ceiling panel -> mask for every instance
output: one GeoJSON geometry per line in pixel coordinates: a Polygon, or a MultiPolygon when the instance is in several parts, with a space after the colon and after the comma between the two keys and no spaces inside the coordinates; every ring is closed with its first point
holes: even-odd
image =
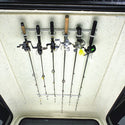
{"type": "MultiPolygon", "coordinates": [[[[43,51],[43,61],[45,76],[46,88],[49,95],[48,100],[46,98],[41,71],[40,57],[36,50],[31,49],[31,56],[41,96],[40,98],[38,97],[37,88],[36,88],[28,53],[21,49],[16,47],[24,41],[24,40],[20,25],[22,21],[25,23],[26,28],[35,28],[36,25],[39,24],[41,28],[49,28],[49,24],[51,20],[53,20],[56,28],[64,28],[64,21],[66,13],[57,12],[51,14],[51,12],[47,13],[37,13],[37,12],[33,14],[29,13],[21,13],[23,14],[15,13],[10,13],[0,14],[0,55],[1,59],[0,64],[0,74],[1,78],[0,85],[2,89],[0,92],[6,99],[12,110],[14,112],[21,115],[36,114],[48,114],[53,112],[57,113],[54,117],[61,117],[67,116],[71,117],[72,113],[74,113],[73,116],[79,116],[79,118],[82,113],[84,117],[85,116],[99,117],[102,112],[100,112],[101,108],[104,112],[106,114],[114,100],[110,94],[114,94],[110,91],[113,87],[116,94],[118,94],[124,85],[124,76],[121,72],[121,67],[123,73],[124,71],[123,65],[124,61],[124,50],[123,46],[124,38],[122,34],[124,34],[124,15],[115,15],[111,13],[105,15],[103,14],[85,14],[84,12],[72,14],[72,11],[69,15],[69,28],[76,28],[77,25],[80,24],[84,30],[91,29],[93,20],[97,20],[98,23],[94,43],[97,49],[96,52],[90,55],[84,80],[82,88],[78,106],[77,111],[75,111],[76,102],[83,73],[86,57],[78,54],[76,62],[76,66],[75,71],[73,89],[73,95],[71,99],[71,103],[69,106],[69,98],[71,83],[74,59],[75,54],[74,49],[71,45],[70,49],[71,50],[67,52],[66,59],[65,85],[64,90],[65,95],[64,98],[64,113],[61,113],[62,88],[63,70],[63,58],[64,50],[62,46],[54,52],[55,54],[55,74],[56,98],[56,102],[54,102],[53,88],[52,65],[52,56],[50,48],[43,51]],[[109,100],[109,96],[111,101],[105,106],[103,105],[109,100]],[[121,77],[116,78],[118,73],[121,77]],[[114,84],[115,80],[118,83],[114,84]],[[92,114],[96,114],[93,116],[92,114]]],[[[50,43],[50,35],[48,31],[44,31],[46,32],[41,32],[41,39],[43,47],[45,47],[47,43],[50,43]]],[[[31,40],[33,45],[36,46],[37,40],[36,32],[34,31],[27,30],[28,40],[31,40]]],[[[91,32],[83,31],[83,38],[85,41],[87,46],[91,32]]],[[[56,31],[55,38],[60,40],[62,42],[64,41],[64,37],[62,32],[56,31]]],[[[75,43],[76,41],[76,32],[70,32],[69,37],[70,42],[75,43]]]]}

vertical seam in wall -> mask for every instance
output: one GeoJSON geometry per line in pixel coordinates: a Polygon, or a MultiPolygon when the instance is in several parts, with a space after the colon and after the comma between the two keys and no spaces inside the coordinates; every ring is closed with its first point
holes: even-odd
{"type": "Polygon", "coordinates": [[[18,81],[14,72],[11,64],[7,55],[6,51],[2,42],[1,40],[0,44],[1,43],[3,50],[7,60],[12,73],[15,80],[17,84],[22,95],[24,99],[24,100],[26,104],[26,99],[24,95],[23,91],[18,81]]]}
{"type": "Polygon", "coordinates": [[[104,79],[106,75],[108,70],[113,56],[117,46],[119,40],[124,27],[125,23],[125,22],[124,22],[119,34],[118,38],[115,44],[111,55],[107,65],[104,73],[101,80],[98,88],[95,96],[93,100],[93,104],[94,103],[99,92],[102,85],[104,79]]]}

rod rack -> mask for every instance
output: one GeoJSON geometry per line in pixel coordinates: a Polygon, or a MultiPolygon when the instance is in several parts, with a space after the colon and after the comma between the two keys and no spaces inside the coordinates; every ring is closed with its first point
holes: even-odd
{"type": "MultiPolygon", "coordinates": [[[[72,95],[72,97],[78,97],[78,95],[74,95],[76,94],[72,95]]],[[[46,94],[40,94],[40,96],[46,96],[46,94]]],[[[48,96],[54,96],[54,94],[48,94],[48,96]]],[[[56,96],[62,96],[62,94],[56,94],[56,96]]],[[[64,94],[64,96],[70,96],[70,94],[64,94]]]]}
{"type": "MultiPolygon", "coordinates": [[[[50,28],[40,28],[40,30],[41,32],[46,31],[50,31],[50,28]]],[[[64,31],[64,28],[54,28],[55,31],[64,31]]],[[[36,31],[36,29],[34,28],[26,28],[27,31],[36,31]]],[[[82,32],[90,32],[92,30],[90,29],[82,29],[82,32]]],[[[67,30],[71,31],[76,32],[76,29],[74,28],[70,28],[67,30]]]]}

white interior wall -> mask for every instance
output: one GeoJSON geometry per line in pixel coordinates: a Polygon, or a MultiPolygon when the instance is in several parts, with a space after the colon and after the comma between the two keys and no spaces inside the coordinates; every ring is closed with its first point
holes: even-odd
{"type": "MultiPolygon", "coordinates": [[[[29,60],[28,54],[22,50],[23,49],[15,47],[24,41],[20,26],[22,20],[27,28],[35,28],[36,24],[38,24],[44,28],[49,28],[49,24],[51,20],[53,20],[56,28],[64,28],[64,19],[67,12],[55,11],[15,11],[4,11],[4,10],[0,12],[0,74],[1,78],[0,83],[0,93],[8,104],[14,115],[14,118],[18,117],[29,116],[43,117],[68,118],[91,118],[100,119],[105,124],[105,119],[106,115],[125,84],[125,80],[124,76],[125,72],[124,66],[125,62],[125,52],[124,48],[125,44],[124,41],[125,27],[124,25],[125,21],[125,17],[124,13],[116,13],[82,12],[68,12],[69,16],[69,28],[76,28],[77,24],[81,24],[83,29],[90,29],[92,25],[92,21],[95,19],[98,21],[96,35],[94,42],[98,50],[91,56],[90,56],[85,77],[77,111],[75,111],[76,97],[72,97],[71,105],[69,107],[69,97],[64,97],[64,113],[61,113],[61,96],[57,96],[56,101],[58,102],[54,103],[54,97],[49,95],[49,100],[46,100],[46,96],[41,97],[42,104],[40,104],[39,98],[37,94],[35,83],[32,75],[32,71],[29,60]]],[[[63,49],[59,48],[55,53],[56,87],[56,93],[61,94],[62,85],[63,55],[63,49]]],[[[49,94],[53,93],[52,76],[51,69],[52,71],[52,66],[50,49],[43,51],[43,56],[44,68],[46,77],[47,90],[49,94]]],[[[74,56],[73,48],[71,46],[71,50],[67,52],[66,65],[66,75],[65,91],[64,93],[68,94],[70,88],[74,56]]],[[[78,55],[76,66],[74,82],[73,90],[73,94],[77,94],[82,76],[85,61],[85,57],[78,55]]],[[[41,78],[41,71],[39,55],[37,54],[36,50],[32,50],[31,54],[41,94],[44,94],[43,82],[41,78]]],[[[50,36],[48,32],[42,32],[41,34],[43,47],[45,44],[50,42],[50,36]]],[[[36,34],[33,30],[27,33],[28,35],[28,39],[32,41],[35,46],[37,42],[36,34]]],[[[71,32],[69,35],[69,40],[73,43],[76,41],[75,32],[71,32]]],[[[83,38],[88,44],[89,36],[90,32],[83,32],[83,38]]],[[[63,38],[62,32],[56,32],[55,38],[59,38],[62,42],[63,38]]]]}

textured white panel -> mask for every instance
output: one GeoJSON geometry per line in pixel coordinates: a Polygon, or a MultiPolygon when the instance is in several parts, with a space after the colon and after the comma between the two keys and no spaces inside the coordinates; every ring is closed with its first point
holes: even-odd
{"type": "MultiPolygon", "coordinates": [[[[41,28],[49,28],[49,24],[51,20],[53,20],[56,28],[64,28],[64,19],[67,12],[51,12],[45,13],[41,11],[35,11],[32,13],[28,13],[24,12],[20,13],[1,13],[0,16],[0,75],[1,78],[0,83],[0,93],[5,99],[13,112],[16,116],[39,116],[48,117],[87,118],[99,118],[104,121],[107,113],[111,107],[113,103],[125,84],[124,73],[124,66],[125,62],[124,53],[124,43],[125,39],[123,34],[125,34],[124,19],[124,14],[117,13],[117,16],[113,13],[92,13],[78,12],[70,13],[69,28],[76,28],[77,24],[81,24],[83,29],[90,29],[92,25],[93,20],[95,19],[98,21],[96,34],[94,42],[97,48],[97,50],[94,54],[89,57],[87,68],[79,102],[77,112],[75,108],[77,96],[73,96],[71,100],[71,104],[69,107],[69,96],[64,96],[64,113],[61,113],[61,96],[56,96],[56,103],[54,103],[54,96],[49,96],[49,99],[47,100],[45,95],[41,97],[41,105],[38,95],[37,97],[37,92],[28,55],[28,53],[24,52],[21,48],[17,48],[17,45],[21,44],[24,40],[21,30],[20,25],[22,20],[25,24],[26,28],[35,28],[36,24],[39,24],[41,28]]],[[[63,63],[63,48],[61,47],[55,51],[55,62],[56,94],[62,94],[63,63]]],[[[43,51],[43,61],[47,91],[49,94],[53,94],[52,73],[52,56],[49,47],[49,49],[43,51]]],[[[71,82],[74,59],[74,54],[73,47],[68,51],[66,57],[66,68],[65,81],[66,79],[64,93],[69,95],[71,82]]],[[[78,54],[76,64],[75,74],[74,77],[73,94],[77,95],[79,91],[79,88],[83,73],[85,61],[86,57],[82,56],[78,54]]],[[[42,77],[41,70],[40,58],[36,50],[31,50],[31,55],[40,91],[41,94],[45,94],[42,77]]],[[[41,32],[42,45],[45,47],[47,43],[50,43],[50,36],[49,32],[41,32]]],[[[37,39],[35,31],[27,31],[28,40],[31,40],[34,46],[37,44],[37,39]]],[[[86,46],[88,45],[89,37],[90,32],[83,32],[83,38],[86,42],[86,46]]],[[[76,40],[75,32],[70,32],[69,37],[70,42],[74,43],[76,40]]],[[[56,32],[55,38],[59,38],[63,43],[64,39],[62,33],[63,32],[56,32]]]]}

